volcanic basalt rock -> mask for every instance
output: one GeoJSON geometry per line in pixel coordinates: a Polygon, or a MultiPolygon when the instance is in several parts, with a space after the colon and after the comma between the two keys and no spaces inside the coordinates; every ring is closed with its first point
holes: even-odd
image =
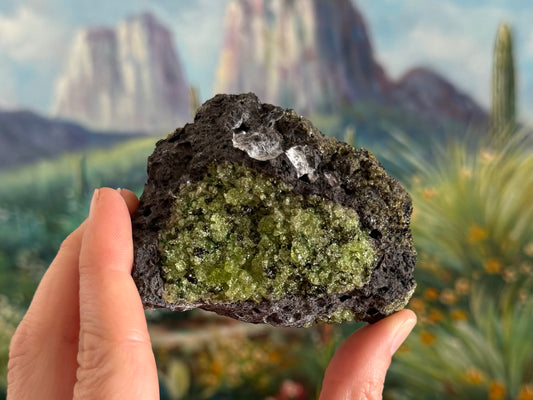
{"type": "Polygon", "coordinates": [[[416,256],[409,227],[412,208],[410,197],[395,179],[389,177],[374,156],[364,149],[357,149],[323,135],[306,120],[292,111],[261,103],[254,94],[217,95],[198,110],[193,124],[187,124],[159,142],[148,161],[148,179],[133,221],[135,256],[133,275],[146,308],[161,307],[179,311],[198,307],[249,322],[286,326],[308,326],[314,323],[353,320],[375,321],[405,306],[416,286],[413,275],[416,256]]]}

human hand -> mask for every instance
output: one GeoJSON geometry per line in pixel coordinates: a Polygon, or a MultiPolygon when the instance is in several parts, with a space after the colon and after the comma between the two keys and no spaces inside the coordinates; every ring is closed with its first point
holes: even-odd
{"type": "Polygon", "coordinates": [[[26,314],[11,340],[8,380],[8,399],[24,400],[29,399],[159,399],[157,372],[141,300],[131,275],[133,248],[130,215],[138,206],[138,199],[128,190],[116,191],[108,188],[95,191],[88,218],[64,241],[57,255],[42,279],[26,314]]]}
{"type": "Polygon", "coordinates": [[[407,337],[416,323],[416,316],[411,310],[403,310],[372,324],[366,325],[355,332],[338,348],[326,371],[319,400],[370,400],[381,399],[386,373],[391,361],[392,356],[407,337]]]}
{"type": "MultiPolygon", "coordinates": [[[[99,189],[93,198],[89,218],[64,241],[58,254],[42,279],[32,302],[11,343],[8,379],[8,399],[87,399],[96,398],[159,399],[156,367],[140,298],[130,274],[133,258],[129,212],[134,212],[139,202],[133,193],[125,190],[99,189]]],[[[360,328],[338,349],[326,372],[320,399],[380,399],[386,372],[393,354],[406,337],[416,322],[415,314],[405,309],[377,323],[360,328]]]]}

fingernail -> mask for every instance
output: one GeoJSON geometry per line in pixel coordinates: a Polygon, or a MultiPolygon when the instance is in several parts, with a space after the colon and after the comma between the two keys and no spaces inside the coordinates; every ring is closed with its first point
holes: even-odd
{"type": "Polygon", "coordinates": [[[116,191],[120,194],[121,193],[123,189],[119,187],[119,188],[116,189],[116,191]]]}
{"type": "Polygon", "coordinates": [[[396,330],[394,334],[393,339],[391,345],[391,355],[393,355],[398,349],[405,340],[414,327],[416,323],[416,318],[410,318],[402,323],[396,330]]]}
{"type": "Polygon", "coordinates": [[[92,198],[89,213],[89,218],[93,214],[95,205],[97,200],[98,200],[99,194],[99,189],[95,189],[92,198]]]}

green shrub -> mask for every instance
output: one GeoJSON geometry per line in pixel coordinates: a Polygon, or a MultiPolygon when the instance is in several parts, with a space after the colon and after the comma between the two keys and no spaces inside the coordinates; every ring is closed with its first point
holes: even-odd
{"type": "Polygon", "coordinates": [[[393,398],[445,399],[451,397],[461,399],[489,398],[493,400],[510,398],[531,399],[533,395],[533,318],[533,300],[530,295],[533,288],[533,174],[533,153],[519,133],[515,139],[499,150],[489,145],[474,152],[468,151],[465,144],[457,143],[451,146],[432,164],[410,154],[412,164],[417,165],[417,171],[408,186],[413,199],[414,211],[412,227],[415,245],[419,254],[416,276],[419,285],[410,305],[418,314],[419,324],[392,364],[387,394],[393,398]]]}

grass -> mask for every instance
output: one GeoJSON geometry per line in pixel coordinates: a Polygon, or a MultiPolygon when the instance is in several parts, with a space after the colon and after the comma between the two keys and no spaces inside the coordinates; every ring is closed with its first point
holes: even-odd
{"type": "Polygon", "coordinates": [[[431,164],[410,153],[406,156],[417,171],[408,184],[414,206],[412,229],[419,260],[416,275],[419,286],[410,305],[418,314],[419,324],[392,364],[388,392],[392,398],[449,399],[529,399],[533,398],[533,300],[530,295],[533,288],[533,175],[533,154],[530,147],[524,145],[523,135],[518,133],[504,147],[496,147],[489,144],[471,152],[460,142],[447,147],[431,164]]]}
{"type": "Polygon", "coordinates": [[[104,185],[139,188],[144,184],[146,169],[146,159],[153,150],[155,143],[154,137],[133,140],[108,150],[93,150],[86,153],[70,154],[54,160],[48,160],[13,171],[0,172],[0,203],[5,208],[10,207],[18,209],[42,209],[43,204],[53,209],[62,209],[68,197],[73,197],[81,179],[85,179],[88,186],[87,190],[104,185]],[[87,164],[83,172],[83,163],[87,164]]]}
{"type": "Polygon", "coordinates": [[[62,240],[81,223],[87,214],[91,194],[94,189],[101,186],[120,187],[130,188],[140,194],[146,179],[146,159],[153,150],[155,138],[146,138],[131,141],[108,150],[96,150],[81,154],[71,154],[52,161],[45,161],[13,171],[0,173],[0,292],[5,294],[14,301],[27,306],[40,277],[55,254],[62,240]]]}

